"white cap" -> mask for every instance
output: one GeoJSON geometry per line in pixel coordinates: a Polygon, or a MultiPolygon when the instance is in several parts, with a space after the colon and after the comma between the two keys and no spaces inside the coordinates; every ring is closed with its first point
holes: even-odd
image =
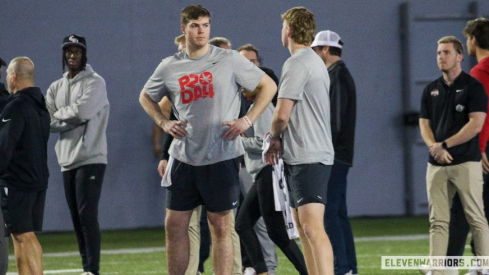
{"type": "Polygon", "coordinates": [[[317,33],[313,42],[312,41],[311,47],[322,46],[329,46],[336,47],[342,49],[342,45],[339,44],[340,39],[341,40],[340,36],[336,33],[332,31],[328,30],[324,31],[321,31],[317,33]]]}

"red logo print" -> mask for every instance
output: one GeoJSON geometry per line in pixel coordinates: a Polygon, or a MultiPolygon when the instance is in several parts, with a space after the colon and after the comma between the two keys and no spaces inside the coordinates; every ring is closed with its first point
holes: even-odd
{"type": "Polygon", "coordinates": [[[206,85],[211,83],[212,81],[212,74],[209,72],[206,72],[202,73],[199,77],[199,81],[202,85],[206,85]]]}
{"type": "Polygon", "coordinates": [[[213,98],[214,94],[212,81],[213,77],[210,72],[205,72],[199,75],[192,74],[182,77],[178,80],[180,85],[182,102],[183,104],[187,104],[193,101],[197,101],[200,98],[213,98]]]}

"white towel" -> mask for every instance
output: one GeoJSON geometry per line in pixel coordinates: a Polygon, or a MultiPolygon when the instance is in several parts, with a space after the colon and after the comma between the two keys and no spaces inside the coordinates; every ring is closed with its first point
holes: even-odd
{"type": "Polygon", "coordinates": [[[286,187],[284,192],[283,183],[285,183],[285,180],[283,176],[283,162],[281,158],[278,165],[273,165],[272,168],[273,189],[274,193],[274,197],[275,211],[282,211],[284,207],[285,203],[285,199],[288,192],[286,187]]]}
{"type": "Polygon", "coordinates": [[[268,150],[270,145],[270,136],[272,136],[268,133],[267,133],[263,141],[262,148],[262,161],[265,162],[265,154],[268,150]]]}
{"type": "MultiPolygon", "coordinates": [[[[289,196],[286,182],[284,172],[284,164],[282,159],[280,158],[278,164],[272,166],[273,170],[272,174],[273,184],[274,197],[275,211],[282,211],[285,223],[286,228],[290,239],[300,238],[299,237],[296,224],[294,219],[292,215],[292,210],[289,203],[289,196]]],[[[270,135],[267,135],[263,143],[262,150],[262,159],[264,162],[264,154],[268,149],[270,145],[270,135]]]]}
{"type": "Polygon", "coordinates": [[[171,170],[174,160],[175,159],[171,156],[170,155],[166,169],[161,182],[161,186],[164,187],[168,187],[172,185],[171,176],[171,170]]]}

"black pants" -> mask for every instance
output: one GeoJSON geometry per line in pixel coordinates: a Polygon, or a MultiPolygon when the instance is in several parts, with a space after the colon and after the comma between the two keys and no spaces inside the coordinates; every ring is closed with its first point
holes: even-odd
{"type": "Polygon", "coordinates": [[[9,250],[8,237],[5,237],[5,224],[2,211],[0,211],[0,274],[6,274],[8,269],[8,262],[9,250]]]}
{"type": "MultiPolygon", "coordinates": [[[[470,230],[470,226],[466,219],[462,204],[457,192],[454,197],[452,201],[452,205],[450,211],[449,238],[448,246],[447,251],[447,256],[462,256],[464,252],[465,248],[466,239],[468,234],[470,230]]],[[[484,210],[486,218],[489,222],[489,175],[484,174],[483,195],[484,210]]],[[[471,243],[472,253],[475,255],[474,243],[472,239],[471,243]]]]}
{"type": "Polygon", "coordinates": [[[259,241],[253,228],[260,216],[263,216],[270,239],[277,245],[291,262],[300,274],[307,274],[307,271],[303,255],[295,241],[289,239],[286,229],[282,212],[275,211],[274,206],[272,172],[272,167],[268,165],[260,171],[257,176],[256,181],[250,189],[243,202],[238,212],[236,222],[236,230],[239,236],[247,254],[250,258],[254,268],[257,274],[268,271],[263,255],[259,241]]]}
{"type": "Polygon", "coordinates": [[[98,274],[100,261],[101,237],[98,220],[98,207],[106,165],[104,164],[91,164],[67,171],[63,172],[63,176],[66,199],[69,207],[74,228],[76,234],[84,271],[98,274]]]}

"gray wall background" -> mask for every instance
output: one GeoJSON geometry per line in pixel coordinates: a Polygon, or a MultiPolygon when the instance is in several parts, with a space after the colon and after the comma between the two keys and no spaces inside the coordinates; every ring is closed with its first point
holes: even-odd
{"type": "MultiPolygon", "coordinates": [[[[0,55],[6,62],[17,56],[28,55],[36,65],[36,84],[45,92],[51,83],[62,76],[61,47],[62,38],[74,32],[87,38],[88,62],[106,80],[111,111],[108,129],[109,159],[100,206],[100,224],[105,229],[162,226],[164,219],[164,189],[159,186],[159,177],[156,171],[158,160],[152,156],[151,134],[152,123],[138,103],[139,92],[162,58],[175,53],[174,37],[180,34],[179,14],[183,7],[194,2],[189,1],[119,0],[102,0],[72,1],[60,0],[38,1],[22,0],[14,1],[0,0],[0,55]]],[[[407,213],[404,202],[404,168],[401,75],[401,55],[399,33],[399,3],[415,2],[422,12],[423,1],[380,0],[308,1],[253,0],[247,1],[233,1],[215,0],[202,3],[212,14],[211,36],[223,36],[231,39],[234,49],[246,43],[254,43],[264,58],[262,65],[272,68],[279,76],[282,64],[291,54],[282,46],[280,38],[282,22],[279,15],[291,7],[302,5],[315,13],[319,30],[331,29],[339,33],[345,43],[343,57],[356,81],[358,101],[356,148],[354,167],[350,170],[348,192],[349,212],[351,216],[372,216],[403,215],[407,213]]],[[[59,136],[53,134],[50,139],[49,164],[51,174],[45,209],[45,230],[70,230],[72,226],[63,191],[61,174],[54,152],[54,144],[59,136]]],[[[439,77],[435,64],[437,38],[446,35],[461,35],[461,29],[449,29],[442,33],[429,34],[433,55],[426,61],[426,67],[434,70],[433,77],[439,77]]],[[[469,1],[451,0],[450,4],[465,10],[469,1]]],[[[432,0],[429,8],[443,8],[447,1],[432,0]]],[[[425,164],[427,155],[415,161],[425,164]]]]}

